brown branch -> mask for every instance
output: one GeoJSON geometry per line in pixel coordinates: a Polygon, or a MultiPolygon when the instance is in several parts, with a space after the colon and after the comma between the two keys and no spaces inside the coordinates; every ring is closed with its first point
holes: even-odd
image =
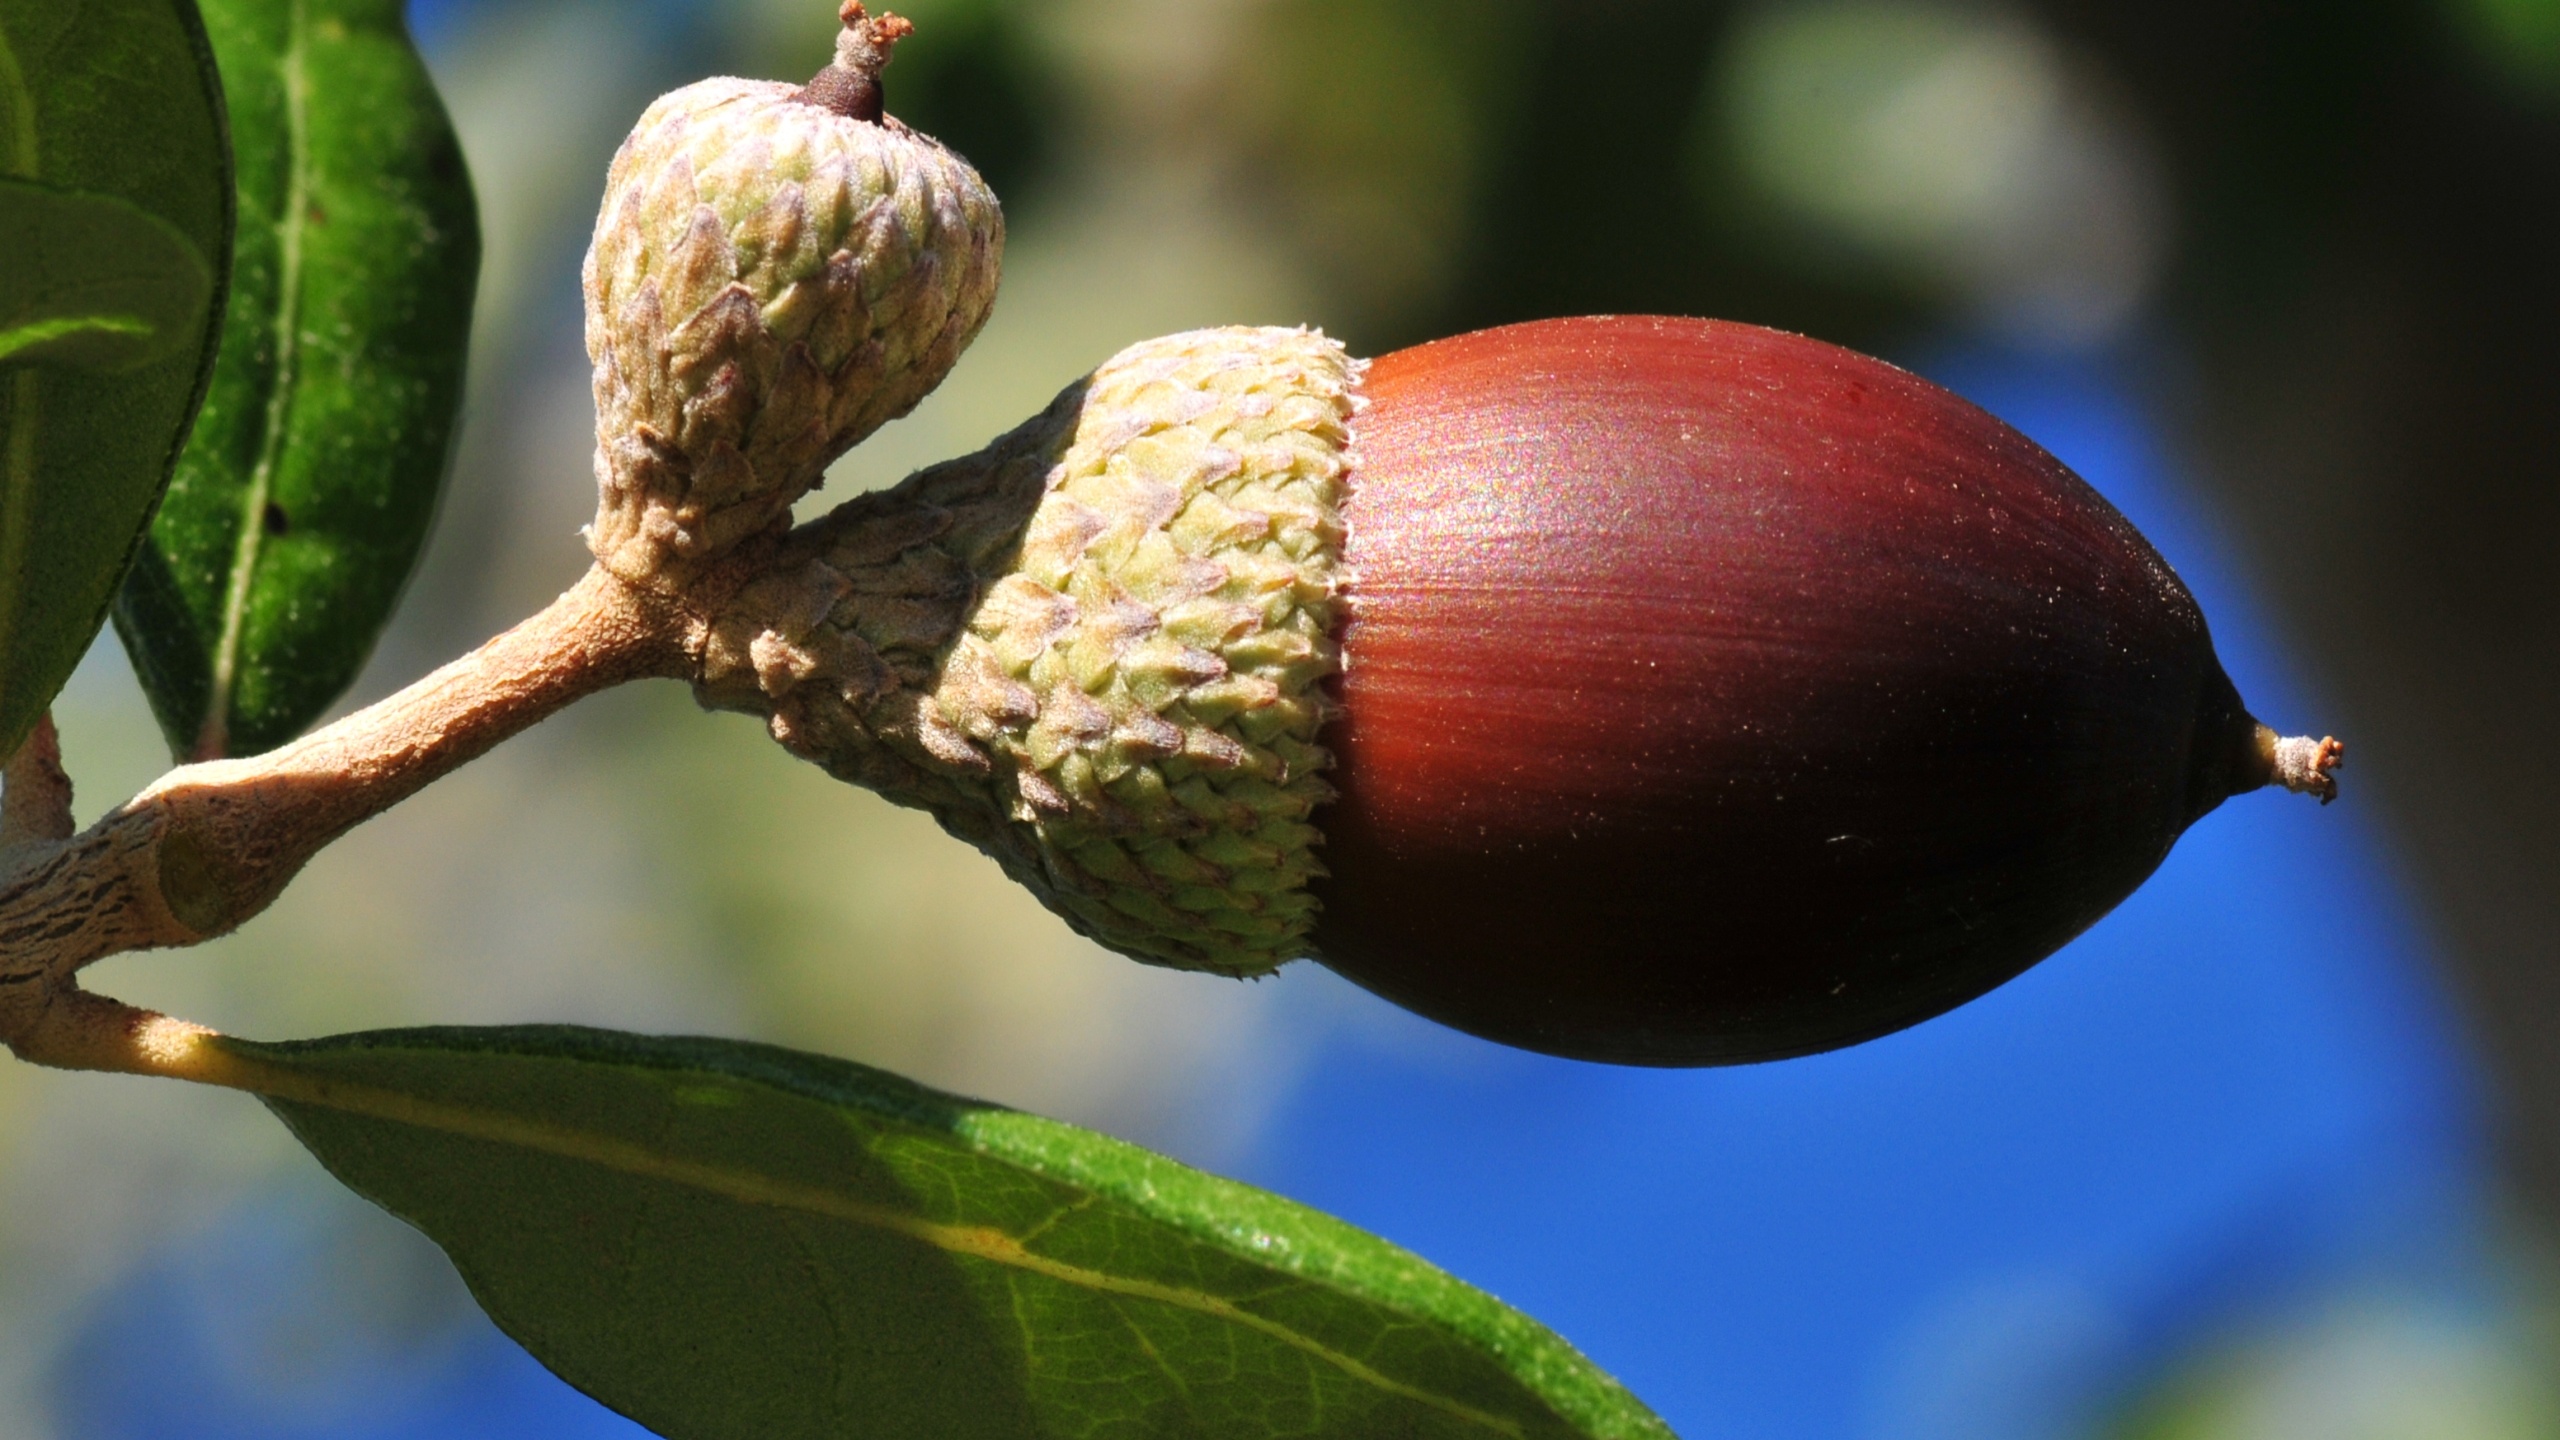
{"type": "Polygon", "coordinates": [[[234,1084],[222,1071],[223,1052],[208,1043],[218,1038],[217,1031],[67,986],[9,1038],[10,1045],[22,1059],[56,1068],[150,1075],[215,1084],[234,1084]]]}
{"type": "Polygon", "coordinates": [[[13,867],[0,881],[0,1037],[29,1058],[100,1068],[71,1056],[91,1052],[112,1029],[103,1014],[144,1015],[77,991],[77,970],[116,952],[194,944],[229,931],[264,909],[314,854],[353,827],[581,697],[633,678],[688,675],[688,623],[672,601],[636,591],[599,567],[536,616],[384,701],[267,755],[182,766],[81,834],[32,840],[7,856],[13,867]]]}
{"type": "Polygon", "coordinates": [[[68,840],[73,833],[71,781],[63,770],[57,732],[49,710],[0,773],[0,848],[0,868],[9,865],[9,853],[23,846],[68,840]]]}

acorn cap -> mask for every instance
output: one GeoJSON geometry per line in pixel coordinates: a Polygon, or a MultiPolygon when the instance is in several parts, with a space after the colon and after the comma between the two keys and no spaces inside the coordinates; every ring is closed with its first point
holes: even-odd
{"type": "Polygon", "coordinates": [[[886,421],[907,412],[940,381],[987,318],[997,286],[1004,229],[999,203],[966,160],[878,111],[878,70],[907,22],[847,4],[837,61],[808,86],[720,77],[682,88],[653,103],[616,155],[584,273],[587,347],[595,368],[600,508],[589,541],[600,562],[631,583],[678,584],[687,568],[782,520],[832,460],[886,421]]]}
{"type": "Polygon", "coordinates": [[[985,451],[920,472],[893,490],[859,498],[791,536],[783,553],[709,630],[696,689],[704,704],[765,714],[780,741],[841,777],[933,812],[948,830],[980,846],[1085,935],[1144,961],[1240,976],[1262,974],[1306,953],[1319,834],[1309,817],[1326,798],[1323,681],[1338,669],[1347,446],[1363,365],[1318,332],[1234,327],[1170,336],[1130,347],[985,451]]]}

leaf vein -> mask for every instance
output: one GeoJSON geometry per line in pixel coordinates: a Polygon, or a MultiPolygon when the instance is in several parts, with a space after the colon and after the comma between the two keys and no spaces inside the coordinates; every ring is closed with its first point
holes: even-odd
{"type": "Polygon", "coordinates": [[[278,285],[272,335],[276,358],[256,460],[243,498],[234,556],[226,580],[221,628],[213,656],[206,708],[194,746],[195,760],[223,758],[228,748],[230,712],[238,681],[248,606],[266,532],[265,517],[282,454],[299,369],[303,251],[312,180],[312,149],[309,131],[308,0],[290,0],[287,44],[280,59],[286,114],[288,181],[283,214],[279,219],[278,285]]]}

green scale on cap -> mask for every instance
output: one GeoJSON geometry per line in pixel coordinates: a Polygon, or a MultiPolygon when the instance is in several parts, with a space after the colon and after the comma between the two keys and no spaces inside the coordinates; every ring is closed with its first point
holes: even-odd
{"type": "Polygon", "coordinates": [[[1082,932],[1137,959],[1235,975],[1260,975],[1301,954],[1316,911],[1307,883],[1321,872],[1312,813],[1327,797],[1323,680],[1339,668],[1344,496],[1361,363],[1314,331],[1233,328],[1166,337],[1132,346],[979,454],[932,467],[792,534],[781,557],[708,628],[697,687],[705,704],[765,714],[781,742],[844,778],[934,813],[947,829],[980,846],[1082,932]]]}

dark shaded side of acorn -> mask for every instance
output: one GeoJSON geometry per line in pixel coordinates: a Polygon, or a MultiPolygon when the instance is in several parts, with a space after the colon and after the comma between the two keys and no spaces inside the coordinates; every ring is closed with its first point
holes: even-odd
{"type": "Polygon", "coordinates": [[[2203,615],[2170,568],[2130,523],[2054,458],[1979,408],[1894,367],[1820,342],[1726,322],[1601,317],[1483,331],[1380,358],[1369,375],[1347,514],[1352,605],[1332,745],[1341,797],[1322,813],[1327,868],[1315,941],[1323,963],[1392,1001],[1478,1035],[1560,1055],[1657,1066],[1765,1060],[1851,1044],[1932,1016],[2002,983],[2084,930],[2151,874],[2188,823],[2269,777],[2264,740],[2215,658],[2203,615]]]}

